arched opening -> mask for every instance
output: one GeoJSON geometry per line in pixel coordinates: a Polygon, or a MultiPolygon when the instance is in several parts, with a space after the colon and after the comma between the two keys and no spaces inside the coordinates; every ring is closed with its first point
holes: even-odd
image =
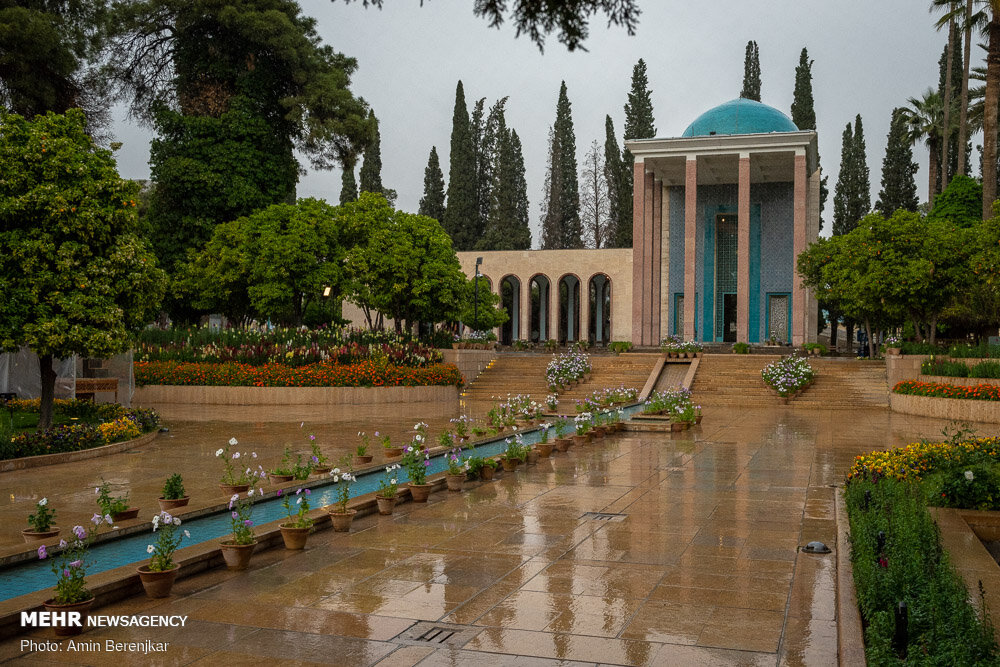
{"type": "Polygon", "coordinates": [[[501,327],[499,338],[502,345],[511,345],[520,335],[520,296],[521,282],[516,276],[510,275],[501,279],[500,286],[501,306],[507,313],[509,318],[501,327]]]}
{"type": "Polygon", "coordinates": [[[588,335],[590,341],[596,345],[606,345],[611,339],[611,280],[606,274],[596,274],[589,280],[589,312],[588,335]]]}
{"type": "Polygon", "coordinates": [[[558,337],[561,342],[576,342],[580,337],[580,280],[572,274],[567,274],[559,280],[559,326],[558,337]]]}
{"type": "Polygon", "coordinates": [[[530,309],[530,318],[529,339],[534,342],[544,342],[553,336],[549,324],[550,282],[546,276],[539,274],[530,279],[529,285],[531,302],[530,309]]]}

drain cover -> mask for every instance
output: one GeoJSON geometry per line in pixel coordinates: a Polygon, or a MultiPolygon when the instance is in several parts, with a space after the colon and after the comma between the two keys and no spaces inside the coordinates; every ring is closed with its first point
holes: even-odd
{"type": "Polygon", "coordinates": [[[392,640],[404,644],[458,647],[463,646],[485,628],[442,623],[424,622],[418,622],[392,640]]]}
{"type": "Polygon", "coordinates": [[[806,553],[821,554],[827,554],[831,553],[830,548],[822,542],[817,541],[813,541],[802,547],[802,551],[806,553]]]}
{"type": "Polygon", "coordinates": [[[607,521],[605,522],[615,521],[619,522],[624,520],[627,515],[623,514],[596,512],[586,512],[579,518],[597,521],[607,521]]]}

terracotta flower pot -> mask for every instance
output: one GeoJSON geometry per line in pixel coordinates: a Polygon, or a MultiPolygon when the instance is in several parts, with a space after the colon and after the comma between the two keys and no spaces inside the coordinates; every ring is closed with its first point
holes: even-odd
{"type": "Polygon", "coordinates": [[[413,502],[422,503],[426,503],[428,499],[433,486],[432,484],[415,484],[411,482],[408,485],[413,502]]]}
{"type": "Polygon", "coordinates": [[[22,536],[25,542],[32,542],[49,539],[57,536],[61,528],[52,526],[49,531],[33,531],[29,529],[25,529],[21,531],[22,536]]]}
{"type": "Polygon", "coordinates": [[[274,484],[286,483],[294,479],[294,474],[277,474],[271,473],[269,476],[271,483],[274,484]]]}
{"type": "Polygon", "coordinates": [[[445,475],[448,491],[459,492],[463,490],[463,484],[466,479],[467,475],[463,473],[458,475],[448,474],[445,475]]]}
{"type": "Polygon", "coordinates": [[[491,466],[484,466],[480,471],[480,478],[484,481],[490,481],[494,479],[495,473],[495,468],[491,466]]]}
{"type": "Polygon", "coordinates": [[[56,636],[62,637],[75,636],[81,634],[87,623],[87,618],[89,609],[93,604],[96,598],[92,597],[87,600],[80,602],[64,604],[57,603],[52,599],[44,601],[43,604],[47,611],[54,612],[81,612],[80,620],[81,626],[56,626],[53,628],[56,636]]]}
{"type": "Polygon", "coordinates": [[[684,423],[680,422],[671,422],[671,432],[679,432],[684,430],[684,423]]]}
{"type": "Polygon", "coordinates": [[[348,509],[344,511],[328,511],[335,532],[348,532],[357,510],[352,509],[348,509]]]}
{"type": "Polygon", "coordinates": [[[239,545],[228,541],[220,542],[220,549],[225,560],[228,569],[232,571],[242,571],[248,568],[250,559],[257,544],[256,540],[248,545],[239,545]]]}
{"type": "Polygon", "coordinates": [[[390,458],[402,456],[403,451],[403,447],[387,447],[389,448],[384,448],[383,453],[385,458],[390,458]]]}
{"type": "Polygon", "coordinates": [[[279,526],[286,550],[303,550],[312,528],[312,526],[302,527],[286,524],[282,524],[279,526]]]}
{"type": "Polygon", "coordinates": [[[554,446],[552,442],[546,443],[537,443],[534,447],[538,454],[539,458],[549,458],[551,455],[554,446]]]}
{"type": "Polygon", "coordinates": [[[219,487],[222,493],[227,496],[231,496],[234,494],[246,492],[250,488],[249,484],[232,485],[219,483],[219,487]]]}
{"type": "Polygon", "coordinates": [[[169,511],[181,507],[187,506],[191,497],[187,496],[177,499],[173,499],[157,498],[161,511],[169,511]]]}
{"type": "Polygon", "coordinates": [[[604,426],[599,426],[594,428],[591,432],[593,438],[602,438],[606,435],[606,430],[604,426]]]}
{"type": "Polygon", "coordinates": [[[392,515],[394,507],[396,503],[396,496],[391,497],[377,496],[376,497],[379,515],[392,515]]]}
{"type": "Polygon", "coordinates": [[[902,352],[900,347],[892,347],[886,349],[886,353],[889,355],[894,356],[898,355],[902,352]]]}
{"type": "Polygon", "coordinates": [[[588,441],[589,437],[586,433],[582,435],[576,435],[572,436],[572,438],[574,445],[579,446],[585,445],[588,441]]]}
{"type": "Polygon", "coordinates": [[[504,471],[507,472],[513,471],[517,468],[520,463],[520,460],[515,458],[502,458],[501,461],[504,471]]]}
{"type": "Polygon", "coordinates": [[[373,459],[373,455],[355,455],[356,462],[359,464],[366,464],[371,463],[373,459]]]}
{"type": "Polygon", "coordinates": [[[112,514],[112,518],[113,522],[117,522],[136,518],[139,512],[139,508],[133,507],[121,512],[112,514]]]}
{"type": "Polygon", "coordinates": [[[169,597],[180,567],[177,563],[172,568],[162,571],[156,571],[150,570],[148,565],[144,565],[137,568],[138,573],[146,594],[150,599],[156,599],[169,597]]]}
{"type": "Polygon", "coordinates": [[[312,468],[312,474],[321,476],[328,475],[333,468],[330,466],[321,466],[312,468]]]}
{"type": "Polygon", "coordinates": [[[560,452],[567,452],[569,448],[573,442],[572,438],[558,438],[553,443],[556,450],[560,452]]]}
{"type": "Polygon", "coordinates": [[[703,415],[697,415],[695,419],[695,423],[697,424],[701,424],[702,423],[703,415]]]}

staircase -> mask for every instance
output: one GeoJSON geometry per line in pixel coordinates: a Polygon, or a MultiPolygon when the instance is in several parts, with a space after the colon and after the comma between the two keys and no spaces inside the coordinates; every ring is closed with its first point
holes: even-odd
{"type": "MultiPolygon", "coordinates": [[[[465,393],[466,401],[489,401],[504,398],[508,395],[528,394],[541,403],[550,392],[545,381],[545,372],[552,355],[503,353],[469,385],[465,393]]],[[[596,390],[611,387],[617,388],[622,385],[642,390],[660,355],[659,353],[627,353],[619,356],[611,355],[591,355],[592,374],[590,380],[577,385],[560,395],[560,404],[572,407],[573,401],[584,398],[596,390]]]]}
{"type": "MultiPolygon", "coordinates": [[[[810,358],[809,362],[815,371],[815,381],[806,390],[790,401],[789,406],[829,409],[888,407],[888,392],[885,364],[880,362],[833,358],[810,358]]],[[[763,382],[760,373],[764,366],[781,358],[775,355],[704,354],[701,360],[692,385],[693,400],[704,405],[773,406],[781,405],[779,399],[763,382]]]]}

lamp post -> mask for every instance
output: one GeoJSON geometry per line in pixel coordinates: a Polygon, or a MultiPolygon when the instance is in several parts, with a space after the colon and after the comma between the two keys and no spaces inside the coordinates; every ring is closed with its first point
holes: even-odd
{"type": "Polygon", "coordinates": [[[482,263],[483,259],[482,257],[477,257],[475,267],[474,290],[474,329],[478,332],[478,288],[479,268],[482,263]]]}

